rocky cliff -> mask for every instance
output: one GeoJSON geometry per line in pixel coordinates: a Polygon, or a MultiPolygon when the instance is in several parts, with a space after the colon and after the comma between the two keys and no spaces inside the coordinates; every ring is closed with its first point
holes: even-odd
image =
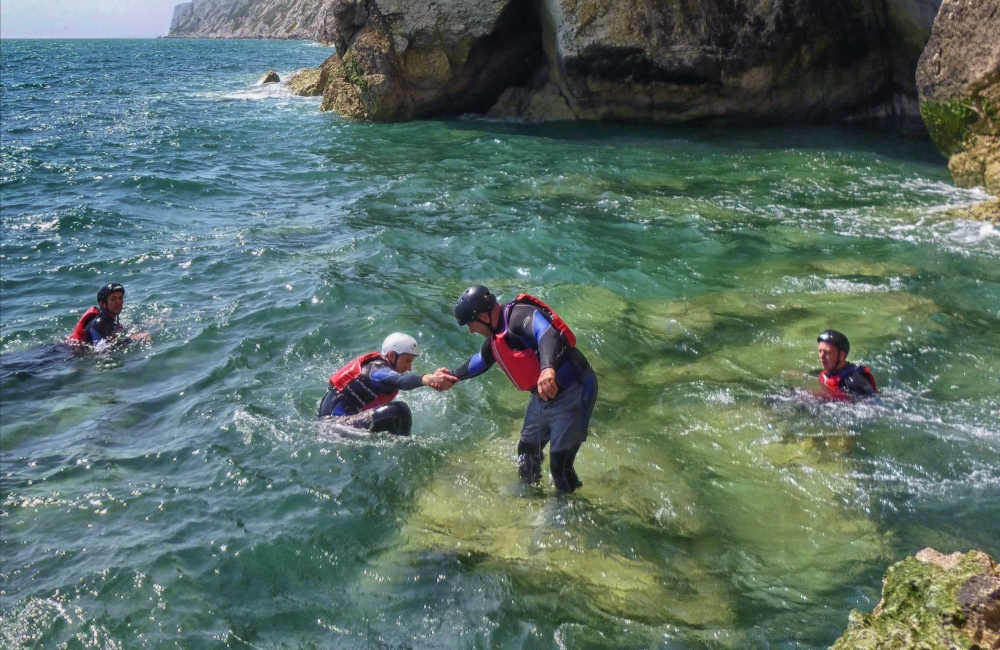
{"type": "Polygon", "coordinates": [[[944,154],[949,157],[949,166],[957,185],[970,187],[980,185],[995,194],[1000,194],[1000,0],[944,0],[934,24],[930,39],[920,59],[916,74],[921,112],[932,138],[944,154]]]}
{"type": "Polygon", "coordinates": [[[913,72],[941,0],[475,0],[193,0],[190,9],[178,10],[170,36],[314,38],[337,45],[349,87],[363,107],[363,119],[390,120],[491,111],[494,116],[534,119],[582,119],[675,122],[703,120],[732,123],[802,121],[917,112],[913,72]]]}
{"type": "Polygon", "coordinates": [[[204,38],[255,38],[330,41],[324,35],[324,21],[330,0],[194,0],[176,6],[167,37],[204,38]]]}

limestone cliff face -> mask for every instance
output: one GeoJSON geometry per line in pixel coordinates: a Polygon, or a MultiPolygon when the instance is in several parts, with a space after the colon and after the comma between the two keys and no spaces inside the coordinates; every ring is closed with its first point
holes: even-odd
{"type": "Polygon", "coordinates": [[[675,122],[702,120],[737,123],[819,120],[917,112],[914,70],[941,0],[196,0],[177,9],[170,36],[310,38],[335,44],[345,75],[337,79],[347,105],[362,107],[362,119],[396,120],[476,112],[528,120],[579,119],[675,122]]]}
{"type": "Polygon", "coordinates": [[[949,166],[957,185],[970,187],[981,185],[994,194],[1000,194],[1000,0],[944,0],[934,24],[931,37],[921,58],[916,73],[921,113],[936,144],[949,159],[949,166]]]}
{"type": "Polygon", "coordinates": [[[388,120],[483,110],[491,104],[493,116],[538,119],[580,119],[679,122],[703,119],[725,122],[796,121],[842,118],[853,114],[916,113],[913,71],[940,0],[524,0],[332,0],[333,41],[354,81],[370,119],[388,120]]]}
{"type": "Polygon", "coordinates": [[[168,37],[204,38],[254,38],[316,40],[328,42],[324,35],[324,19],[326,10],[330,2],[326,0],[194,0],[175,7],[168,37]]]}

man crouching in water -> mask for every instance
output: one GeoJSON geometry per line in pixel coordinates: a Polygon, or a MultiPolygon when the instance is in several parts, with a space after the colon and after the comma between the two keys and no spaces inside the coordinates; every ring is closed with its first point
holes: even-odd
{"type": "Polygon", "coordinates": [[[822,368],[819,379],[826,395],[838,400],[845,400],[862,397],[878,399],[875,379],[867,366],[859,366],[845,361],[850,349],[848,338],[843,334],[835,330],[826,330],[818,335],[818,355],[822,368]]]}
{"type": "Polygon", "coordinates": [[[97,346],[106,346],[110,344],[122,344],[134,340],[149,340],[149,334],[145,332],[129,337],[120,337],[123,327],[118,317],[123,310],[125,290],[122,284],[116,283],[109,283],[102,286],[97,293],[97,306],[89,308],[81,317],[67,340],[69,343],[86,344],[97,346]]]}
{"type": "Polygon", "coordinates": [[[418,343],[413,337],[400,333],[392,333],[385,339],[380,352],[370,352],[354,359],[331,376],[329,389],[320,406],[319,417],[331,417],[338,424],[370,432],[388,432],[395,435],[409,436],[412,422],[411,412],[406,402],[392,402],[400,390],[410,390],[423,386],[429,386],[439,391],[449,390],[457,379],[442,367],[431,374],[410,374],[414,358],[420,354],[418,343]]]}

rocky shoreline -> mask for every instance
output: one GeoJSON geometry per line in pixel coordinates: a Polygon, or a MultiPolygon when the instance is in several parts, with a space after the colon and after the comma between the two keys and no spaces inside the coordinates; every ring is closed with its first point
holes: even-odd
{"type": "Polygon", "coordinates": [[[531,122],[589,120],[661,123],[711,122],[716,124],[805,123],[919,115],[948,162],[956,184],[1000,194],[1000,38],[1000,0],[857,0],[848,8],[834,10],[821,0],[726,5],[715,0],[513,0],[412,2],[400,0],[196,0],[176,6],[169,37],[314,39],[335,46],[337,52],[316,69],[299,72],[290,88],[298,94],[324,96],[321,108],[351,119],[388,122],[476,113],[496,118],[531,122]]]}
{"type": "Polygon", "coordinates": [[[249,38],[308,38],[335,45],[364,110],[363,119],[390,121],[473,113],[533,121],[577,119],[670,123],[701,121],[732,124],[816,121],[919,113],[913,72],[942,0],[860,0],[840,9],[820,0],[722,4],[716,0],[516,0],[409,2],[398,0],[194,0],[176,7],[169,33],[171,37],[249,38]]]}
{"type": "Polygon", "coordinates": [[[852,611],[845,634],[833,644],[830,650],[904,650],[918,648],[925,650],[950,650],[960,648],[972,650],[1000,650],[1000,570],[992,558],[980,551],[944,555],[929,547],[890,567],[883,578],[882,598],[871,614],[852,611]]]}

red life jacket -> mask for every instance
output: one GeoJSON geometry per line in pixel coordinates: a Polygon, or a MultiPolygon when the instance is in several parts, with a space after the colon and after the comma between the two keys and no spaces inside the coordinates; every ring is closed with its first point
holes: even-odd
{"type": "MultiPolygon", "coordinates": [[[[493,356],[503,371],[518,389],[526,391],[536,387],[541,371],[540,361],[536,349],[513,350],[507,343],[506,330],[490,338],[493,356]]],[[[576,337],[567,324],[547,305],[536,297],[521,292],[514,300],[504,307],[504,317],[505,323],[512,308],[522,302],[539,308],[557,330],[563,334],[571,348],[576,346],[576,337]]]]}
{"type": "Polygon", "coordinates": [[[856,370],[860,371],[870,383],[873,389],[877,392],[877,388],[875,380],[871,372],[868,367],[850,364],[839,372],[828,375],[825,371],[820,373],[819,380],[822,386],[828,390],[835,399],[842,400],[846,400],[851,398],[851,394],[845,391],[841,388],[841,384],[848,374],[856,370]]]}
{"type": "Polygon", "coordinates": [[[81,316],[67,340],[75,342],[90,343],[90,339],[86,332],[86,327],[94,318],[100,314],[100,310],[96,307],[92,306],[81,316]]]}
{"type": "Polygon", "coordinates": [[[400,391],[394,390],[388,393],[380,393],[372,384],[367,372],[364,372],[364,366],[372,361],[385,358],[378,352],[370,352],[356,358],[335,372],[329,379],[330,385],[339,392],[357,402],[360,410],[370,410],[391,402],[400,391]]]}

